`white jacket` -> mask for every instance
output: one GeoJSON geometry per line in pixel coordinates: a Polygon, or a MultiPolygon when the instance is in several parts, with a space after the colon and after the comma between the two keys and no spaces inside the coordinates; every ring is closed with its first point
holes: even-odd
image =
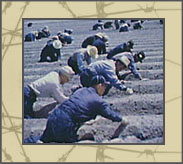
{"type": "Polygon", "coordinates": [[[34,91],[37,96],[40,97],[50,97],[54,98],[57,102],[61,104],[64,101],[68,99],[63,93],[62,89],[61,88],[59,74],[56,72],[50,72],[45,76],[33,82],[29,85],[34,91]]]}

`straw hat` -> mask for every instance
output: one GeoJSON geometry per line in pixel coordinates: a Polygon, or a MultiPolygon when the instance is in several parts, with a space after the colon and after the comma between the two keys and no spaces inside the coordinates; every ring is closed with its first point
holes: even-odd
{"type": "Polygon", "coordinates": [[[109,38],[108,37],[105,33],[98,33],[94,35],[106,41],[108,41],[109,38]]]}
{"type": "Polygon", "coordinates": [[[60,49],[62,47],[62,43],[58,40],[54,40],[53,43],[53,47],[56,49],[60,49]]]}
{"type": "Polygon", "coordinates": [[[87,47],[87,51],[88,55],[95,59],[99,58],[98,57],[98,49],[94,46],[88,45],[87,47]]]}

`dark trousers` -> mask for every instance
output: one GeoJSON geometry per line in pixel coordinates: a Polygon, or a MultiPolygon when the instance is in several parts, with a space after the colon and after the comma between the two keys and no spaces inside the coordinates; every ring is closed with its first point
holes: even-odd
{"type": "Polygon", "coordinates": [[[59,51],[61,51],[56,49],[55,49],[51,46],[45,46],[41,52],[40,59],[39,63],[40,62],[53,62],[58,61],[58,55],[59,57],[58,52],[59,51]],[[49,56],[50,59],[48,59],[49,56]]]}
{"type": "Polygon", "coordinates": [[[24,88],[24,118],[30,118],[34,117],[33,106],[34,102],[36,102],[36,96],[33,90],[28,86],[27,86],[25,87],[24,88]]]}
{"type": "Polygon", "coordinates": [[[134,24],[133,28],[136,29],[141,29],[143,27],[138,23],[136,24],[134,24]]]}
{"type": "Polygon", "coordinates": [[[62,109],[62,107],[59,107],[55,109],[50,115],[47,122],[46,128],[43,133],[40,139],[42,141],[46,143],[52,142],[67,143],[76,142],[78,137],[77,135],[77,131],[78,129],[75,125],[69,114],[66,111],[70,109],[62,109]]]}
{"type": "Polygon", "coordinates": [[[72,60],[72,58],[71,56],[68,60],[68,64],[72,69],[75,73],[76,74],[80,74],[81,72],[79,69],[76,61],[72,60]]]}
{"type": "Polygon", "coordinates": [[[116,30],[118,30],[120,26],[119,21],[120,20],[115,20],[114,23],[116,30]]]}

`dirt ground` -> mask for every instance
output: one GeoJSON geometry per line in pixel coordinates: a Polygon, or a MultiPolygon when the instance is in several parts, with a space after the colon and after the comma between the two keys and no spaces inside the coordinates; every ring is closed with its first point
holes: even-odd
{"type": "MultiPolygon", "coordinates": [[[[111,135],[112,135],[119,123],[114,123],[111,121],[101,117],[99,117],[95,124],[87,125],[83,125],[78,132],[79,136],[88,132],[93,133],[95,141],[82,141],[81,143],[164,143],[164,106],[163,108],[164,100],[163,96],[164,88],[163,80],[164,78],[163,67],[164,62],[163,53],[163,25],[157,20],[144,21],[144,28],[140,30],[133,30],[131,26],[129,32],[123,32],[119,33],[118,31],[112,29],[108,30],[107,29],[103,30],[109,37],[109,48],[113,48],[119,44],[132,39],[135,43],[134,48],[134,52],[144,50],[146,57],[143,63],[138,63],[137,67],[143,78],[147,78],[150,80],[144,81],[137,81],[131,74],[127,78],[126,86],[133,88],[135,92],[133,95],[128,95],[114,88],[111,89],[108,95],[104,96],[104,98],[113,108],[117,112],[122,116],[128,119],[129,124],[117,139],[110,140],[111,135]]],[[[63,47],[62,52],[62,61],[51,63],[38,63],[41,51],[48,38],[41,39],[40,41],[30,42],[24,42],[24,86],[46,74],[51,71],[58,70],[61,64],[63,66],[67,64],[67,60],[76,49],[80,48],[83,40],[88,36],[95,34],[97,32],[91,30],[93,25],[98,21],[96,20],[34,20],[24,21],[24,35],[30,31],[40,29],[46,25],[50,28],[51,35],[55,35],[58,31],[62,31],[66,28],[73,29],[74,42],[70,45],[63,47]],[[26,26],[30,22],[34,23],[31,28],[26,26]]],[[[31,135],[37,135],[42,133],[46,125],[46,119],[24,119],[24,139],[31,135]]],[[[65,84],[63,89],[66,95],[72,94],[70,90],[73,85],[79,85],[79,76],[74,76],[72,80],[67,84],[65,84]]],[[[37,111],[44,106],[54,101],[50,98],[39,98],[34,106],[34,110],[37,111]]],[[[97,60],[105,59],[105,55],[101,55],[97,60]]]]}

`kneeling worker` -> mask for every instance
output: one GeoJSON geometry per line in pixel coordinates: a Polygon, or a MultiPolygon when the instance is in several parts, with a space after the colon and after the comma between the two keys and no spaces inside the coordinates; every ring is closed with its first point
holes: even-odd
{"type": "Polygon", "coordinates": [[[49,73],[45,76],[33,82],[24,88],[24,118],[34,118],[33,104],[36,102],[37,97],[52,97],[56,102],[60,104],[64,101],[68,99],[68,97],[63,94],[60,84],[63,85],[63,84],[68,82],[71,76],[75,74],[69,66],[62,66],[58,73],[56,72],[51,72],[49,73]]]}
{"type": "Polygon", "coordinates": [[[58,40],[51,40],[49,41],[48,41],[42,50],[40,55],[40,59],[39,62],[54,62],[59,60],[60,58],[61,60],[61,53],[60,51],[62,47],[62,43],[58,40]]]}
{"type": "MultiPolygon", "coordinates": [[[[128,88],[123,84],[121,82],[118,78],[118,76],[119,72],[126,69],[130,63],[129,59],[125,56],[123,56],[114,61],[112,60],[102,60],[91,63],[87,69],[86,67],[80,75],[80,79],[82,86],[87,87],[91,86],[91,80],[93,76],[97,75],[101,75],[109,82],[111,87],[113,86],[114,87],[122,91],[124,91],[128,94],[133,94],[133,90],[132,88],[128,88]]],[[[108,87],[108,91],[106,91],[106,93],[109,91],[110,87],[108,87]]]]}
{"type": "Polygon", "coordinates": [[[92,63],[92,58],[95,59],[99,58],[98,57],[98,51],[96,47],[94,46],[88,45],[87,48],[83,48],[78,50],[74,52],[72,56],[68,59],[68,64],[72,69],[75,73],[76,74],[80,74],[83,70],[85,67],[86,64],[87,64],[88,65],[92,63]],[[86,63],[85,65],[85,60],[86,62],[86,63]]]}
{"type": "Polygon", "coordinates": [[[129,66],[128,64],[128,69],[131,71],[127,73],[122,75],[121,77],[118,73],[118,77],[120,80],[124,80],[126,76],[130,74],[131,72],[135,77],[136,78],[140,80],[146,80],[148,79],[143,78],[145,79],[143,79],[141,75],[137,69],[136,67],[136,63],[140,62],[141,64],[142,62],[145,57],[145,53],[143,51],[139,51],[141,52],[138,52],[134,54],[130,52],[125,52],[117,54],[114,58],[114,60],[116,60],[121,57],[124,56],[126,56],[130,62],[129,66]]]}
{"type": "MultiPolygon", "coordinates": [[[[113,121],[118,122],[122,121],[121,124],[126,124],[127,122],[120,117],[122,116],[119,115],[111,109],[110,105],[103,100],[101,96],[103,95],[108,84],[103,76],[96,75],[98,76],[93,77],[91,81],[91,87],[88,88],[84,87],[79,89],[66,101],[56,108],[54,110],[50,115],[47,122],[46,128],[39,140],[45,143],[55,142],[64,143],[68,143],[77,142],[78,140],[77,130],[81,127],[82,124],[89,120],[93,119],[98,115],[100,115],[113,121]]],[[[25,142],[31,142],[31,137],[30,139],[27,139],[23,141],[25,142]]],[[[32,140],[33,142],[37,142],[36,141],[32,140]]]]}

